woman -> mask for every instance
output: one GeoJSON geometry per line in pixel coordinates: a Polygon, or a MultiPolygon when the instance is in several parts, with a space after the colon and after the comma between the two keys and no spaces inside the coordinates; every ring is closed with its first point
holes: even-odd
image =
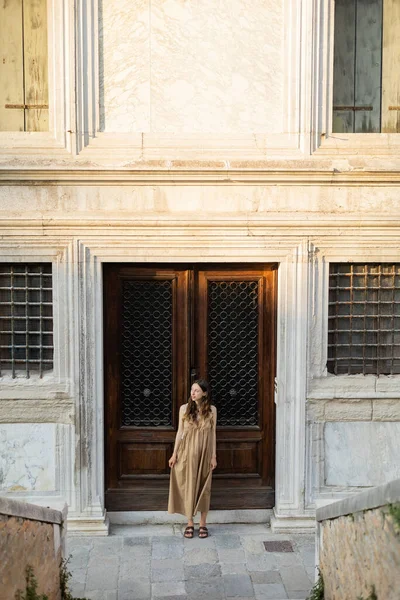
{"type": "Polygon", "coordinates": [[[217,412],[215,407],[211,403],[208,383],[201,378],[193,383],[189,400],[187,404],[181,406],[179,413],[179,426],[175,442],[174,450],[169,462],[171,470],[168,512],[184,514],[188,519],[188,524],[184,533],[185,538],[193,538],[194,532],[194,525],[193,518],[197,512],[201,512],[199,531],[199,538],[208,538],[208,530],[206,526],[207,514],[209,510],[212,472],[217,466],[216,455],[216,430],[217,412]]]}

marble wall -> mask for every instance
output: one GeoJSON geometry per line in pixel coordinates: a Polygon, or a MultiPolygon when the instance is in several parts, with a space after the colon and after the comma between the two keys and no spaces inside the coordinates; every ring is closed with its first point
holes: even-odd
{"type": "Polygon", "coordinates": [[[278,133],[282,131],[283,74],[282,70],[283,24],[283,2],[275,0],[217,0],[104,0],[100,12],[99,34],[100,42],[100,74],[101,128],[107,132],[208,133],[278,133]]]}
{"type": "Polygon", "coordinates": [[[14,493],[19,492],[36,492],[53,491],[56,487],[55,465],[56,457],[56,424],[13,423],[0,425],[0,492],[14,493]]]}
{"type": "Polygon", "coordinates": [[[400,478],[400,422],[327,422],[325,426],[324,442],[325,448],[325,484],[335,486],[373,486],[382,484],[394,479],[400,478]]]}

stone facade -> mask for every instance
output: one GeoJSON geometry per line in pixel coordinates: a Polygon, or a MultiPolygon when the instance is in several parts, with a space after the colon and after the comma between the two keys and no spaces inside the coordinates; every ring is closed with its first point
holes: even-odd
{"type": "Polygon", "coordinates": [[[64,539],[63,520],[67,517],[59,512],[15,501],[9,501],[0,498],[0,574],[1,598],[14,598],[18,589],[25,594],[26,582],[26,568],[30,566],[37,581],[37,592],[48,596],[49,600],[59,600],[61,596],[60,587],[60,567],[61,561],[64,556],[64,539]]]}
{"type": "Polygon", "coordinates": [[[12,379],[4,373],[0,383],[0,493],[60,507],[67,501],[71,531],[107,534],[107,519],[104,508],[104,398],[103,393],[102,264],[109,262],[142,263],[278,263],[276,409],[276,500],[273,523],[276,530],[314,528],[316,507],[399,474],[399,376],[333,376],[326,373],[329,262],[400,262],[400,174],[398,134],[331,135],[330,122],[332,27],[333,0],[283,0],[218,2],[200,1],[137,2],[49,0],[49,80],[55,82],[50,92],[50,131],[39,134],[0,132],[0,253],[2,262],[53,262],[55,342],[54,371],[40,379],[12,379]],[[362,459],[372,440],[371,463],[366,469],[362,459]]]}
{"type": "MultiPolygon", "coordinates": [[[[354,512],[340,516],[324,516],[323,509],[318,513],[319,527],[319,552],[320,568],[324,581],[325,600],[355,600],[359,598],[370,598],[371,591],[375,589],[376,597],[388,600],[397,600],[400,587],[400,525],[398,513],[396,519],[390,511],[390,506],[396,506],[399,512],[400,502],[385,504],[385,495],[393,488],[391,500],[394,500],[399,488],[400,479],[392,485],[384,486],[382,493],[382,506],[376,507],[377,501],[370,496],[371,509],[365,508],[368,504],[368,492],[364,496],[363,509],[357,508],[357,497],[354,503],[354,512]]],[[[336,512],[347,513],[350,507],[338,507],[336,512]]]]}

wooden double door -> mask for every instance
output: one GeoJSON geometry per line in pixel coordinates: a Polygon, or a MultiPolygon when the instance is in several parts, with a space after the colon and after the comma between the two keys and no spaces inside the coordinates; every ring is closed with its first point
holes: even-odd
{"type": "Polygon", "coordinates": [[[172,454],[178,422],[179,407],[188,401],[192,381],[200,377],[209,380],[213,400],[218,412],[217,443],[217,468],[213,476],[211,509],[271,508],[274,504],[274,458],[275,436],[274,402],[276,265],[154,265],[146,266],[109,264],[104,266],[105,386],[105,493],[107,510],[167,510],[169,479],[168,460],[172,454]]]}

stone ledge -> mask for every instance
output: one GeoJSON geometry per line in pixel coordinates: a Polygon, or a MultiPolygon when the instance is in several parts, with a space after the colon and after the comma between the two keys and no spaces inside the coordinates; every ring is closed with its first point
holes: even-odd
{"type": "Polygon", "coordinates": [[[65,505],[62,511],[20,501],[2,496],[0,496],[0,514],[25,519],[61,525],[65,520],[67,515],[67,505],[65,505]]]}
{"type": "Polygon", "coordinates": [[[392,503],[400,501],[400,479],[396,479],[386,484],[372,488],[360,493],[317,509],[316,514],[316,518],[317,522],[336,518],[365,510],[369,510],[392,503]]]}

